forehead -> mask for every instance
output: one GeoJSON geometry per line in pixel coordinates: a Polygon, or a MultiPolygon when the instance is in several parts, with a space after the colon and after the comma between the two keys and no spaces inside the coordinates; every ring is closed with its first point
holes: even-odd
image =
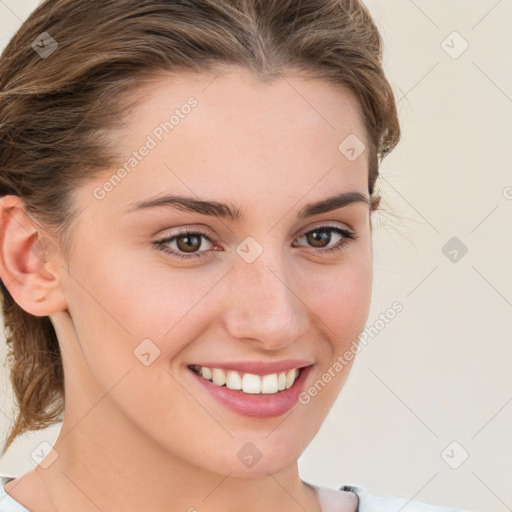
{"type": "Polygon", "coordinates": [[[193,193],[199,196],[220,199],[234,191],[243,195],[245,188],[253,197],[267,193],[273,187],[299,197],[318,185],[320,195],[328,189],[357,189],[364,193],[367,183],[367,151],[353,162],[340,151],[339,146],[349,136],[355,136],[363,143],[366,137],[357,102],[349,92],[324,81],[299,78],[291,75],[264,82],[246,72],[231,69],[217,75],[184,73],[162,75],[135,92],[137,102],[124,118],[126,130],[113,134],[116,148],[121,156],[118,169],[111,169],[90,186],[102,185],[123,166],[122,179],[116,181],[108,196],[108,204],[120,206],[160,192],[193,193]]]}
{"type": "Polygon", "coordinates": [[[270,128],[270,124],[275,125],[275,131],[285,131],[285,124],[291,123],[290,128],[300,128],[325,132],[338,132],[338,137],[348,130],[366,139],[358,102],[350,91],[341,86],[336,86],[324,80],[306,78],[291,74],[263,81],[242,68],[230,67],[218,73],[200,74],[188,72],[162,75],[146,83],[131,94],[138,102],[125,118],[129,138],[134,128],[148,133],[156,120],[169,118],[174,111],[178,110],[193,97],[198,105],[187,124],[198,128],[202,126],[230,132],[230,128],[237,130],[242,127],[247,131],[251,125],[256,130],[261,127],[270,128]]]}

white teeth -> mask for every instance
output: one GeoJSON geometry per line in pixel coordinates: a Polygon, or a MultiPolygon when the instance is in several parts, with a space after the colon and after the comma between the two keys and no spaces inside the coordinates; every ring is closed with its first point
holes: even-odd
{"type": "Polygon", "coordinates": [[[286,389],[290,388],[294,382],[298,374],[298,369],[292,369],[288,371],[286,375],[286,389]]]}
{"type": "Polygon", "coordinates": [[[226,386],[230,389],[237,390],[241,390],[242,388],[242,379],[237,371],[228,371],[227,374],[226,382],[226,386]]]}
{"type": "Polygon", "coordinates": [[[225,385],[228,389],[241,390],[245,393],[252,394],[274,394],[289,388],[292,386],[299,374],[299,369],[292,369],[285,372],[270,374],[262,376],[248,373],[242,374],[236,371],[230,370],[226,372],[222,369],[195,366],[196,372],[206,379],[219,386],[225,385]]]}
{"type": "Polygon", "coordinates": [[[219,386],[225,385],[226,381],[226,376],[223,370],[213,368],[212,371],[212,377],[213,383],[219,386]]]}
{"type": "Polygon", "coordinates": [[[279,391],[286,389],[286,374],[287,373],[283,372],[278,375],[278,387],[279,391]]]}
{"type": "Polygon", "coordinates": [[[207,380],[211,380],[212,378],[212,373],[210,368],[206,367],[201,367],[201,375],[207,380]]]}
{"type": "Polygon", "coordinates": [[[266,375],[261,378],[261,393],[270,394],[277,393],[278,389],[278,378],[277,374],[272,374],[270,375],[266,375]]]}
{"type": "Polygon", "coordinates": [[[261,393],[261,378],[257,375],[247,373],[243,375],[242,382],[242,389],[244,393],[257,394],[261,393]]]}

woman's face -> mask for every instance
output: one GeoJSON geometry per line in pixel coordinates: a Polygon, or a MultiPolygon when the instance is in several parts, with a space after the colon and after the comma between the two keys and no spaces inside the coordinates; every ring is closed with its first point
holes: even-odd
{"type": "MultiPolygon", "coordinates": [[[[132,446],[139,439],[157,446],[162,457],[178,457],[204,469],[239,476],[267,475],[293,465],[314,437],[346,379],[351,364],[335,365],[364,328],[370,305],[372,274],[372,246],[368,197],[368,151],[358,155],[365,137],[354,99],[345,92],[321,82],[288,77],[264,84],[242,73],[227,72],[220,75],[170,75],[145,88],[143,98],[126,119],[127,130],[115,137],[124,161],[75,193],[80,212],[68,262],[62,262],[61,284],[73,330],[59,327],[66,374],[66,415],[89,420],[94,435],[93,415],[102,413],[103,425],[121,427],[115,434],[132,446]],[[292,386],[277,393],[251,393],[261,380],[244,376],[244,391],[222,388],[191,371],[189,365],[200,365],[264,375],[309,365],[292,386]],[[346,192],[361,195],[361,199],[315,208],[310,206],[346,192]],[[187,198],[186,203],[144,207],[147,202],[167,196],[187,198]],[[283,363],[282,367],[249,367],[244,363],[283,363]],[[307,392],[317,382],[317,392],[307,392]],[[101,407],[92,407],[102,397],[101,407]]],[[[270,376],[262,379],[267,392],[281,379],[270,376]]]]}

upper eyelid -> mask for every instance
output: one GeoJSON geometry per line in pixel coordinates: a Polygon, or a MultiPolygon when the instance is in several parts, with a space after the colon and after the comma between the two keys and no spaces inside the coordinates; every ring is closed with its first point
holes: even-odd
{"type": "MultiPolygon", "coordinates": [[[[215,236],[211,236],[206,228],[197,228],[185,227],[178,231],[170,233],[162,238],[157,239],[157,241],[167,241],[178,238],[187,234],[197,234],[207,239],[210,243],[214,244],[218,243],[218,238],[215,236]]],[[[306,234],[321,228],[328,228],[345,230],[355,236],[355,230],[346,224],[336,224],[325,221],[317,225],[302,229],[295,234],[293,240],[300,238],[306,234]]]]}
{"type": "MultiPolygon", "coordinates": [[[[354,229],[348,223],[339,221],[318,221],[314,225],[298,230],[294,236],[296,236],[324,227],[331,227],[345,229],[354,233],[354,229]]],[[[198,232],[207,236],[211,239],[219,238],[215,235],[212,236],[213,230],[205,226],[195,227],[186,226],[181,228],[180,227],[174,228],[176,231],[171,232],[163,238],[169,238],[183,234],[190,233],[194,233],[198,232]]]]}
{"type": "Polygon", "coordinates": [[[317,224],[301,230],[297,233],[305,233],[319,229],[323,227],[328,227],[345,229],[349,231],[353,232],[354,230],[349,224],[340,222],[340,221],[336,222],[332,221],[319,221],[319,223],[317,224]]]}

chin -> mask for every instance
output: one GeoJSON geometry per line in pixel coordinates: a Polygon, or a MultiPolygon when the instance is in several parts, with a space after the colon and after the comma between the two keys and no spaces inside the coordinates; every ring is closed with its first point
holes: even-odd
{"type": "Polygon", "coordinates": [[[266,477],[270,474],[279,473],[287,468],[296,464],[302,452],[299,442],[293,446],[290,442],[290,435],[282,436],[266,433],[267,437],[256,438],[252,441],[246,436],[242,439],[233,438],[227,443],[229,447],[217,445],[218,452],[209,451],[208,458],[204,458],[197,462],[205,470],[237,478],[255,478],[266,477]],[[281,438],[286,437],[286,442],[281,438]]]}

